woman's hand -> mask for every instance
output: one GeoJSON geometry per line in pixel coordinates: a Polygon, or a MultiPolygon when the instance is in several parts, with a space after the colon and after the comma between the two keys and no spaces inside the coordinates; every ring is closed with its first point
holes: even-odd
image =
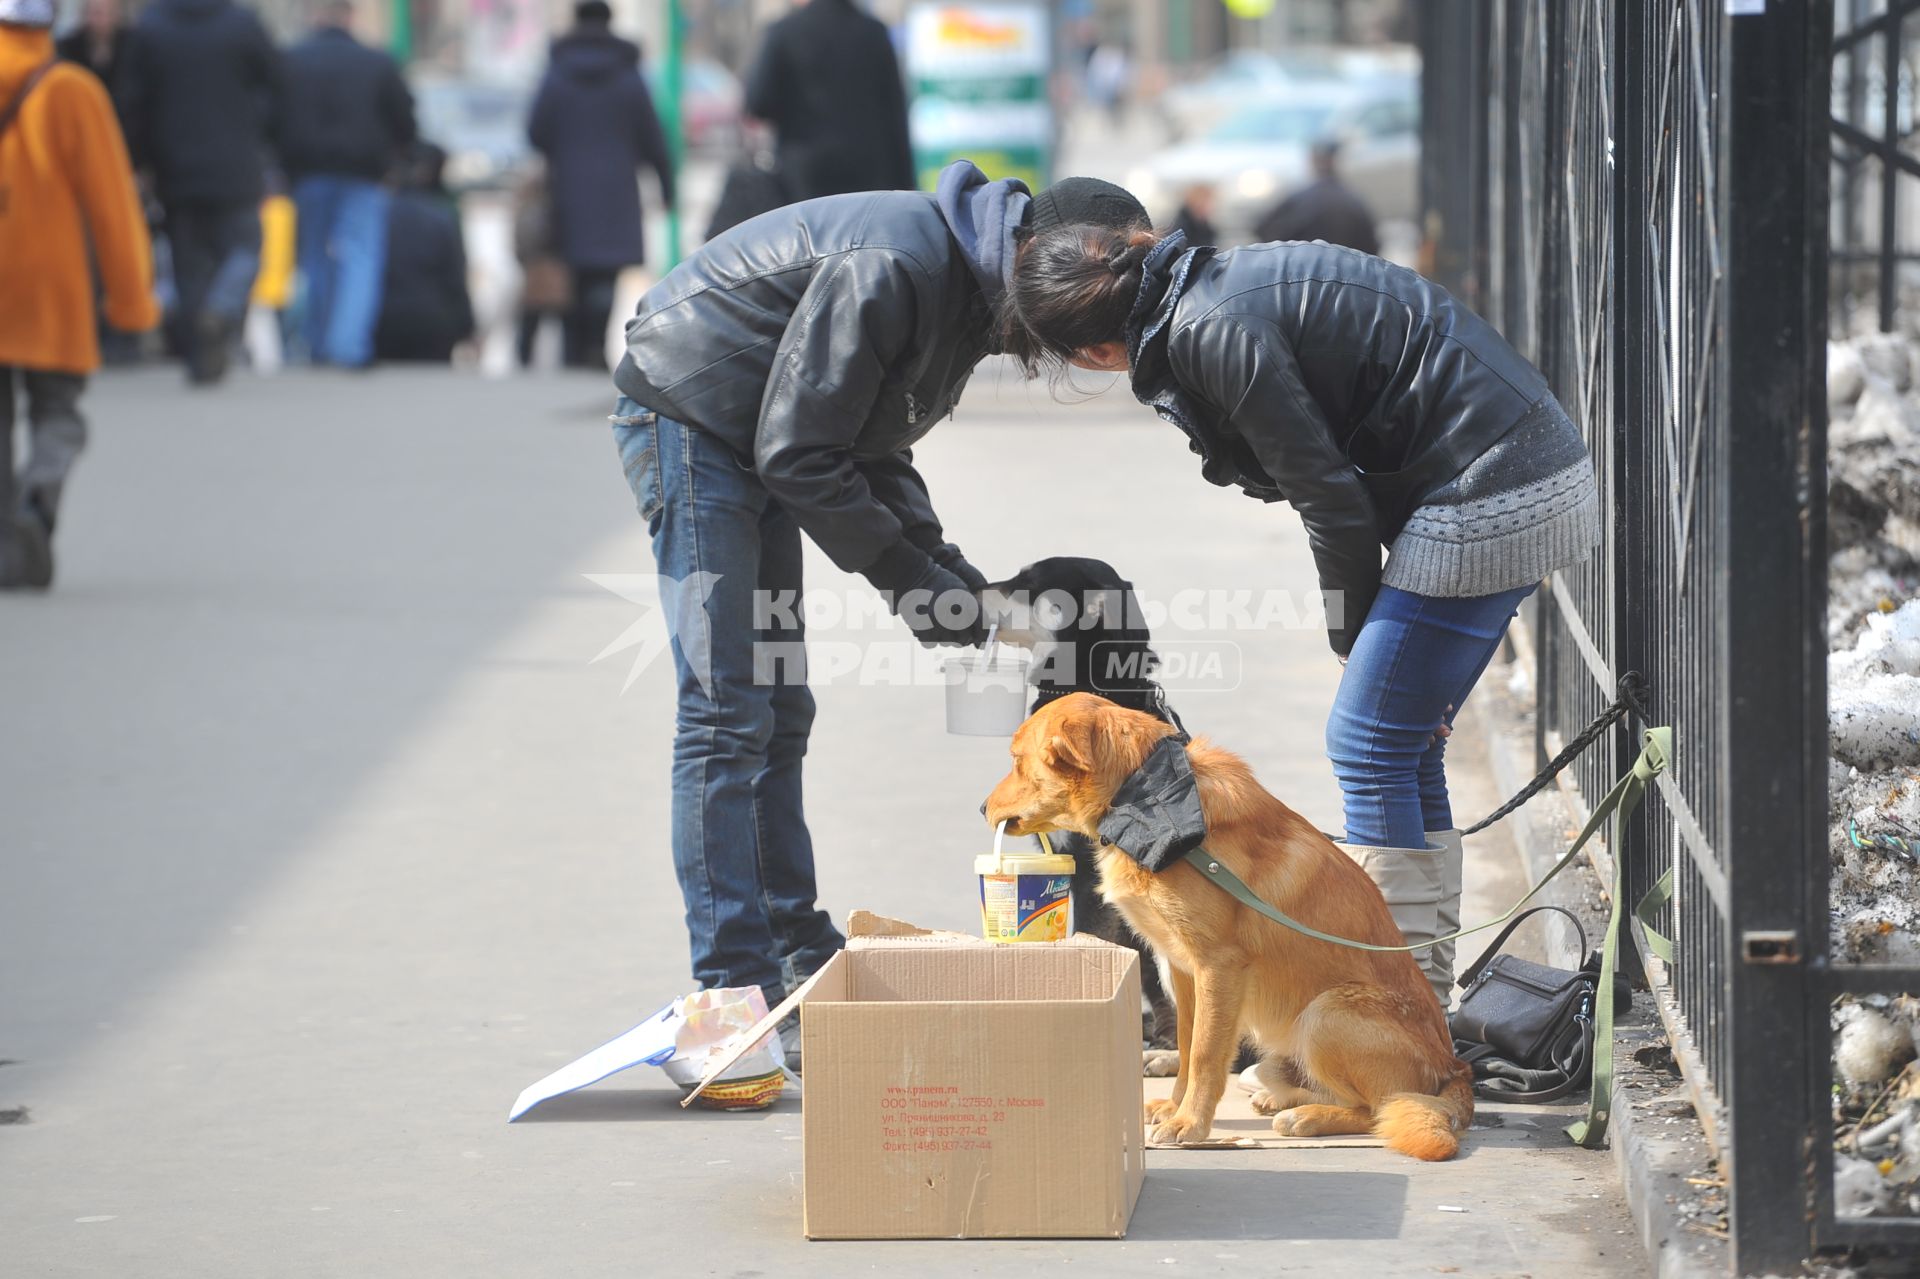
{"type": "Polygon", "coordinates": [[[1450,719],[1456,709],[1451,703],[1446,708],[1445,713],[1446,717],[1430,737],[1429,746],[1433,745],[1451,736],[1452,730],[1450,719]]]}

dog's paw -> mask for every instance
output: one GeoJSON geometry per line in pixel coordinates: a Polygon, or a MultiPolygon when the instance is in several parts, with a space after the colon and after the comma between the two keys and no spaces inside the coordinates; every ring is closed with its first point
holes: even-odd
{"type": "Polygon", "coordinates": [[[1167,1145],[1198,1144],[1206,1141],[1210,1132],[1210,1123],[1190,1116],[1176,1113],[1158,1123],[1147,1136],[1150,1144],[1167,1145]]]}
{"type": "Polygon", "coordinates": [[[1264,1116],[1275,1115],[1281,1111],[1280,1100],[1271,1092],[1263,1088],[1254,1092],[1249,1100],[1255,1112],[1264,1116]]]}
{"type": "Polygon", "coordinates": [[[1145,1102],[1145,1119],[1148,1124],[1156,1124],[1172,1116],[1179,1109],[1171,1099],[1155,1098],[1145,1102]]]}
{"type": "MultiPolygon", "coordinates": [[[[1296,1109],[1288,1109],[1275,1113],[1270,1110],[1262,1111],[1263,1114],[1273,1114],[1271,1128],[1279,1136],[1300,1136],[1311,1135],[1305,1132],[1296,1131],[1296,1124],[1299,1119],[1296,1109]]],[[[1256,1097],[1256,1109],[1259,1101],[1256,1097]]]]}
{"type": "Polygon", "coordinates": [[[1143,1076],[1148,1078],[1169,1077],[1177,1075],[1179,1066],[1179,1052],[1175,1050],[1148,1048],[1143,1052],[1143,1076]]]}

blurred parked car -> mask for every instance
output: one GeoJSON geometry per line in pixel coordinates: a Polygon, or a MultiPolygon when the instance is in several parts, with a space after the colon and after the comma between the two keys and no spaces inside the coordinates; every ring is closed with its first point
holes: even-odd
{"type": "Polygon", "coordinates": [[[1127,175],[1127,186],[1141,199],[1158,224],[1171,219],[1185,191],[1196,185],[1213,185],[1218,195],[1213,217],[1224,245],[1248,241],[1257,222],[1280,198],[1310,180],[1310,149],[1320,139],[1340,140],[1339,175],[1371,208],[1378,221],[1417,217],[1419,144],[1418,85],[1412,79],[1379,79],[1357,85],[1340,81],[1300,85],[1243,106],[1198,139],[1166,149],[1127,175]]]}
{"type": "Polygon", "coordinates": [[[1369,82],[1416,79],[1419,71],[1418,53],[1406,46],[1386,45],[1366,47],[1298,47],[1279,54],[1247,49],[1230,52],[1194,79],[1167,89],[1158,102],[1171,135],[1177,140],[1203,134],[1252,101],[1333,84],[1363,85],[1369,82]]]}
{"type": "Polygon", "coordinates": [[[413,84],[420,136],[442,147],[449,154],[444,173],[446,184],[455,191],[507,187],[532,156],[525,129],[535,87],[529,84],[449,79],[420,79],[413,84]]]}
{"type": "MultiPolygon", "coordinates": [[[[743,92],[739,79],[722,65],[711,60],[695,58],[685,61],[682,70],[682,116],[685,146],[691,150],[729,150],[738,146],[742,138],[743,92]]],[[[650,58],[644,71],[656,104],[662,103],[659,62],[650,58]]]]}

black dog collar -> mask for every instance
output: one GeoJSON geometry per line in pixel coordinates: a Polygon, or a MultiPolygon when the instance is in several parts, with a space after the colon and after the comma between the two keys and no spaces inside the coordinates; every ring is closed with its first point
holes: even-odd
{"type": "MultiPolygon", "coordinates": [[[[1192,740],[1181,720],[1171,706],[1163,688],[1156,683],[1150,685],[1156,716],[1176,729],[1176,739],[1183,745],[1192,740]]],[[[1055,700],[1088,690],[1071,686],[1042,684],[1035,686],[1034,712],[1055,700]]],[[[1105,693],[1094,693],[1105,698],[1105,693]]]]}
{"type": "Polygon", "coordinates": [[[1157,872],[1204,843],[1207,832],[1196,781],[1187,756],[1184,732],[1157,741],[1140,767],[1121,783],[1097,829],[1102,841],[1120,848],[1146,869],[1157,872]]]}

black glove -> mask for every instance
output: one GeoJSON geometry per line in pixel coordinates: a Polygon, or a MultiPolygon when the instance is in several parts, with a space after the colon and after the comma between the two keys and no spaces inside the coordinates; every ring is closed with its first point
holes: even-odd
{"type": "Polygon", "coordinates": [[[979,646],[986,638],[978,600],[961,577],[938,564],[927,553],[903,541],[888,550],[863,573],[923,645],[979,646]]]}
{"type": "Polygon", "coordinates": [[[930,553],[934,562],[959,577],[967,589],[976,595],[988,585],[989,578],[964,558],[958,546],[945,542],[930,553]]]}

